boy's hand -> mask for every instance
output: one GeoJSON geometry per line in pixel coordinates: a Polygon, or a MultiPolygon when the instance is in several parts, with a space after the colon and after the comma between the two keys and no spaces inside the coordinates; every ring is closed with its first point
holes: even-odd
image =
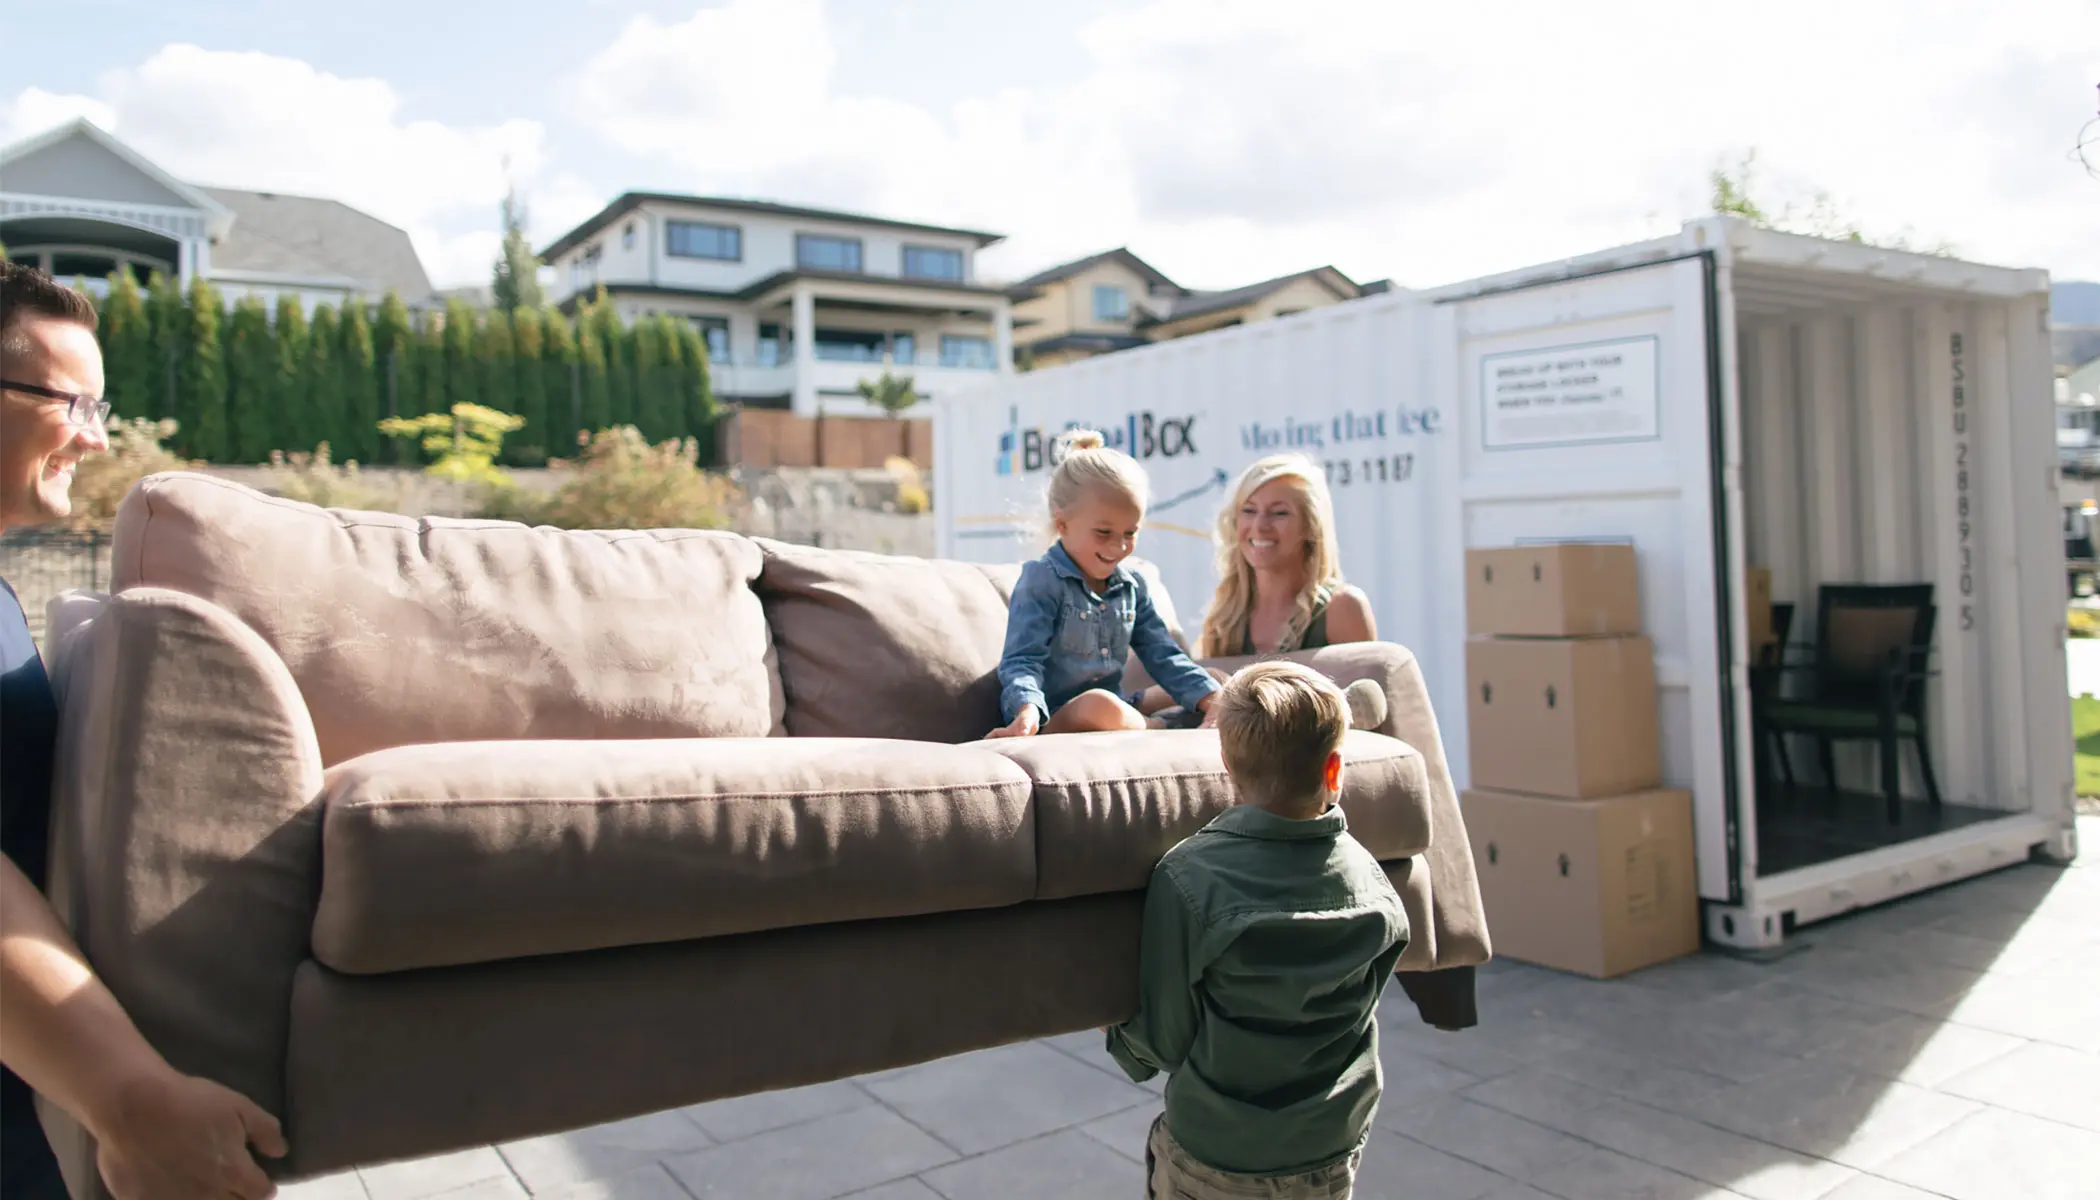
{"type": "Polygon", "coordinates": [[[243,1096],[214,1082],[165,1071],[127,1088],[103,1130],[97,1161],[103,1181],[118,1200],[231,1196],[249,1200],[263,1200],[276,1194],[276,1186],[255,1162],[253,1152],[278,1159],[289,1149],[277,1121],[243,1096]]]}
{"type": "Polygon", "coordinates": [[[1031,704],[1024,707],[1017,715],[1012,722],[989,733],[987,738],[1023,737],[1035,735],[1038,731],[1038,716],[1036,708],[1031,704]]]}

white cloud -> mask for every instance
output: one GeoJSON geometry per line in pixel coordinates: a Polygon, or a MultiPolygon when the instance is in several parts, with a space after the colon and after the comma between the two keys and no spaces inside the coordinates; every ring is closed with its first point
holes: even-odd
{"type": "MultiPolygon", "coordinates": [[[[195,183],[334,198],[408,230],[435,284],[486,281],[493,258],[500,201],[512,177],[529,183],[549,174],[545,129],[536,121],[518,120],[461,128],[407,115],[400,95],[383,79],[339,77],[295,59],[255,52],[225,52],[177,43],[163,48],[138,65],[102,75],[95,96],[57,95],[28,88],[0,111],[9,141],[85,115],[176,176],[195,183]]],[[[550,183],[568,217],[575,212],[576,181],[557,176],[550,183]]]]}
{"type": "Polygon", "coordinates": [[[52,93],[36,87],[25,88],[11,101],[0,105],[0,145],[9,144],[84,117],[106,129],[116,120],[113,111],[107,103],[86,96],[52,93]]]}
{"type": "MultiPolygon", "coordinates": [[[[485,282],[507,177],[526,187],[534,242],[543,244],[627,188],[665,185],[1005,231],[982,268],[1009,277],[1108,246],[1128,245],[1193,286],[1225,286],[1322,263],[1422,286],[1655,235],[1704,210],[1707,169],[1753,145],[1772,184],[1828,191],[1868,229],[1950,239],[1970,258],[2049,268],[2060,277],[2100,277],[2100,186],[2067,156],[2100,82],[2093,0],[1773,0],[1754,10],[1713,10],[1675,0],[1620,0],[1606,9],[1539,0],[1468,6],[1365,0],[1146,0],[1090,22],[1063,83],[960,95],[936,107],[840,86],[841,46],[823,0],[729,0],[674,22],[636,15],[554,89],[558,134],[533,119],[453,126],[418,117],[387,80],[338,76],[290,58],[171,45],[76,96],[26,88],[0,105],[0,131],[10,140],[85,113],[179,175],[200,182],[333,196],[409,229],[436,283],[485,282]],[[580,176],[573,137],[636,159],[647,177],[580,176]]],[[[925,47],[928,71],[951,53],[1025,54],[987,9],[981,27],[925,47]]]]}
{"type": "Polygon", "coordinates": [[[735,0],[673,24],[637,17],[565,85],[575,116],[621,148],[682,167],[693,187],[998,228],[1014,235],[986,263],[1015,275],[1063,257],[1126,243],[1188,281],[1216,286],[1331,261],[1357,273],[1428,284],[1657,234],[1705,210],[1707,169],[1755,145],[1771,182],[1827,190],[1868,229],[1948,239],[1973,258],[2100,276],[2100,187],[2064,156],[2100,81],[2100,47],[2070,34],[2092,24],[2091,0],[2024,0],[2020,3],[1776,0],[1754,10],[1711,10],[1666,0],[1624,0],[1606,10],[1542,0],[1491,6],[1400,4],[1387,0],[1157,0],[1095,20],[1081,35],[1088,61],[1068,85],[956,99],[944,112],[834,87],[835,47],[817,0],[735,0]]]}

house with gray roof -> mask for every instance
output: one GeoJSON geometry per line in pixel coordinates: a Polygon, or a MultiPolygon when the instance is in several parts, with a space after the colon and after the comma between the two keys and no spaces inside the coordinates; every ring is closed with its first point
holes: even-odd
{"type": "Polygon", "coordinates": [[[199,275],[216,285],[229,303],[251,293],[273,308],[280,296],[296,297],[310,311],[322,303],[339,305],[352,298],[374,303],[392,290],[414,309],[434,306],[432,285],[406,231],[332,199],[194,185],[172,175],[86,119],[79,120],[0,149],[0,239],[10,260],[35,265],[61,279],[80,279],[99,292],[117,269],[129,270],[142,283],[156,270],[187,285],[199,275]]]}
{"type": "Polygon", "coordinates": [[[1050,366],[1233,325],[1281,317],[1391,289],[1390,280],[1361,285],[1330,265],[1233,288],[1199,291],[1182,286],[1123,246],[1045,269],[1008,286],[1016,351],[1034,367],[1050,366]]]}

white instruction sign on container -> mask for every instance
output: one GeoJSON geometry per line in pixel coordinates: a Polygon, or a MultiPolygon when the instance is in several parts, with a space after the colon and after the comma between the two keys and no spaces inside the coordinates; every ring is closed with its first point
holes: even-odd
{"type": "Polygon", "coordinates": [[[1660,437],[1659,338],[1652,335],[1484,355],[1481,360],[1480,400],[1483,449],[1498,450],[1649,440],[1660,437]]]}

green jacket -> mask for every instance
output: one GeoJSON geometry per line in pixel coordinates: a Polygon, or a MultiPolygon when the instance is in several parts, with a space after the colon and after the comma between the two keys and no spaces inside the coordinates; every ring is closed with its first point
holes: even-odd
{"type": "Polygon", "coordinates": [[[1169,1071],[1165,1113],[1168,1131],[1191,1156],[1221,1171],[1261,1175],[1308,1171],[1349,1154],[1367,1135],[1382,1087],[1375,1008],[1409,937],[1403,905],[1377,860],[1350,836],[1339,806],[1310,820],[1292,820],[1245,804],[1227,811],[1164,855],[1149,881],[1141,945],[1139,1012],[1107,1033],[1107,1050],[1136,1082],[1169,1071]]]}

